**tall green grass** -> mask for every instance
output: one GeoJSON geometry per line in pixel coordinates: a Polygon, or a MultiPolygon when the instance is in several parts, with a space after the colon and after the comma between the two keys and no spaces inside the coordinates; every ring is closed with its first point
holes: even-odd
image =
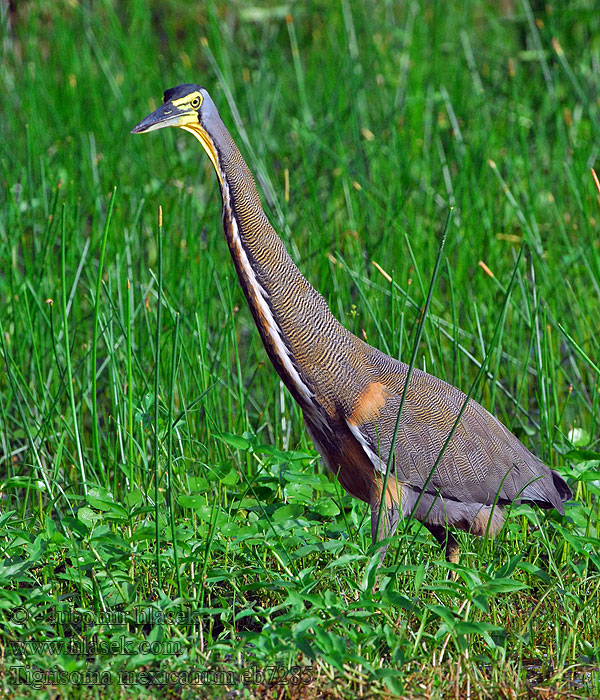
{"type": "Polygon", "coordinates": [[[99,671],[114,696],[222,697],[231,687],[262,697],[331,697],[386,694],[410,697],[518,697],[541,685],[547,694],[600,696],[599,658],[600,310],[600,199],[589,168],[600,170],[600,14],[594,0],[553,4],[460,2],[296,4],[133,2],[25,2],[2,6],[0,144],[0,435],[1,473],[0,648],[4,689],[22,697],[93,697],[106,692],[78,673],[99,671]],[[570,479],[575,497],[564,517],[523,505],[512,508],[502,533],[493,540],[459,536],[463,555],[454,581],[435,542],[415,522],[392,542],[382,571],[371,545],[368,512],[327,475],[304,431],[299,411],[270,367],[226,254],[216,178],[198,144],[182,132],[132,137],[129,129],[159,103],[164,88],[195,81],[208,88],[259,183],[265,209],[303,272],[349,329],[390,354],[410,360],[448,209],[455,208],[415,365],[468,390],[488,357],[475,396],[542,458],[570,479]],[[150,673],[204,672],[202,686],[150,673]],[[71,647],[31,645],[65,639],[71,647]]]}

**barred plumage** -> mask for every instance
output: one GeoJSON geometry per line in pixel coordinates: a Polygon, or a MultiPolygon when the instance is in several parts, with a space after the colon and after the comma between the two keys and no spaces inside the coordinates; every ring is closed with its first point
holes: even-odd
{"type": "Polygon", "coordinates": [[[496,533],[503,524],[502,507],[521,499],[564,513],[563,502],[572,496],[563,478],[536,457],[492,415],[471,399],[433,474],[432,470],[466,397],[460,390],[416,368],[411,378],[394,447],[394,469],[387,482],[385,498],[381,495],[398,411],[409,367],[372,347],[349,332],[332,315],[323,297],[302,276],[264,213],[252,175],[205,89],[189,83],[165,92],[163,105],[134,128],[134,134],[173,125],[185,129],[199,139],[215,167],[222,192],[224,231],[237,274],[269,358],[303,412],[308,433],[330,469],[349,493],[371,505],[373,542],[392,535],[401,516],[411,515],[423,522],[445,548],[448,559],[456,561],[459,554],[455,538],[446,529],[449,524],[477,535],[496,533]]]}

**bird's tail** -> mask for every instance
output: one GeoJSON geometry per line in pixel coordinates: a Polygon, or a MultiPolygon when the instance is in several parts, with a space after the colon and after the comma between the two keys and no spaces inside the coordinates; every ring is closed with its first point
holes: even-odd
{"type": "Polygon", "coordinates": [[[525,487],[518,499],[533,502],[541,508],[546,509],[555,508],[562,516],[565,513],[563,503],[572,498],[572,492],[563,477],[553,470],[549,470],[544,464],[545,471],[549,472],[548,476],[551,476],[551,480],[545,475],[534,480],[525,487]]]}

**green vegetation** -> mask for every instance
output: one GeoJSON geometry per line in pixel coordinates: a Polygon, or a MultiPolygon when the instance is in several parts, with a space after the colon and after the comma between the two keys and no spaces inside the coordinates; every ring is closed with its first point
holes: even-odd
{"type": "Polygon", "coordinates": [[[0,157],[0,448],[1,460],[0,683],[14,697],[223,697],[233,686],[241,697],[332,698],[371,695],[440,698],[600,696],[600,553],[598,497],[600,493],[600,199],[589,168],[600,170],[600,13],[594,0],[553,3],[539,9],[522,2],[371,2],[356,0],[319,4],[192,3],[101,0],[24,1],[2,5],[0,157]],[[223,241],[218,184],[200,144],[182,131],[132,137],[129,129],[161,101],[162,90],[185,81],[206,85],[258,180],[266,210],[304,273],[347,327],[379,348],[409,361],[450,204],[455,209],[416,364],[468,391],[485,357],[490,362],[474,395],[549,464],[568,477],[575,495],[564,516],[523,505],[512,509],[502,533],[492,541],[459,535],[463,556],[454,582],[434,540],[414,522],[394,539],[381,571],[370,543],[368,508],[344,494],[320,463],[295,406],[266,359],[223,241]],[[204,672],[202,685],[185,685],[176,673],[204,672]],[[100,672],[107,688],[85,684],[85,673],[100,672]]]}

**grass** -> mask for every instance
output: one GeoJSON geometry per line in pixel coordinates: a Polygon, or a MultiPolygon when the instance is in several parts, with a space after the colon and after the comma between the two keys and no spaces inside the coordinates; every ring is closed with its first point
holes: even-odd
{"type": "Polygon", "coordinates": [[[459,2],[296,4],[133,2],[28,2],[2,5],[0,189],[0,437],[1,471],[0,652],[3,690],[11,697],[223,697],[334,698],[372,695],[414,697],[599,697],[600,693],[599,420],[600,199],[589,169],[600,170],[600,15],[592,0],[558,4],[459,2]],[[370,545],[367,506],[349,498],[326,473],[302,426],[301,416],[267,360],[226,253],[216,178],[198,144],[183,132],[133,138],[128,131],[157,104],[165,88],[191,80],[207,86],[259,182],[265,208],[301,269],[347,327],[381,349],[409,361],[450,205],[455,207],[439,273],[415,364],[468,391],[488,357],[474,395],[539,455],[569,479],[575,495],[564,516],[522,505],[512,509],[502,533],[493,540],[459,537],[463,553],[454,582],[434,540],[413,522],[391,545],[382,571],[370,545]]]}

